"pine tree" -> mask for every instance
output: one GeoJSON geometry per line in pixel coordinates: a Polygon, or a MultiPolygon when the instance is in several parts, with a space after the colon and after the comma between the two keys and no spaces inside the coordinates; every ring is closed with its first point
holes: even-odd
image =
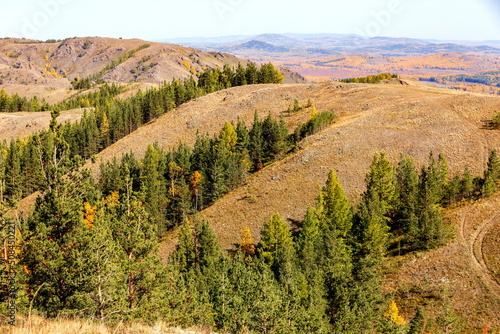
{"type": "Polygon", "coordinates": [[[166,184],[164,176],[166,172],[166,160],[162,150],[156,144],[152,146],[149,146],[142,161],[141,172],[141,189],[145,195],[145,202],[148,212],[157,225],[159,230],[164,229],[167,225],[165,221],[165,217],[167,201],[166,194],[166,184]]]}
{"type": "Polygon", "coordinates": [[[395,208],[396,190],[395,173],[393,168],[387,159],[384,152],[379,155],[375,154],[370,168],[370,172],[367,174],[366,179],[367,189],[363,196],[368,197],[379,202],[385,215],[390,216],[395,208]]]}
{"type": "Polygon", "coordinates": [[[190,270],[195,264],[196,256],[196,252],[194,240],[189,222],[186,218],[181,226],[181,231],[179,237],[178,243],[173,253],[170,257],[177,269],[181,272],[186,272],[190,270]]]}
{"type": "Polygon", "coordinates": [[[261,170],[263,168],[264,148],[264,140],[263,135],[262,122],[259,120],[257,111],[255,111],[253,124],[251,129],[249,132],[250,141],[249,148],[249,154],[254,166],[254,170],[257,171],[261,170]]]}
{"type": "Polygon", "coordinates": [[[107,208],[110,212],[110,227],[117,244],[125,256],[122,263],[123,269],[126,273],[127,305],[129,311],[135,314],[144,316],[144,313],[154,307],[154,298],[162,281],[161,262],[158,256],[158,251],[159,245],[157,237],[157,227],[147,213],[144,206],[142,198],[130,193],[130,182],[127,187],[127,191],[117,204],[107,208]]]}
{"type": "Polygon", "coordinates": [[[266,261],[268,263],[275,273],[276,277],[280,277],[293,256],[294,252],[292,235],[288,225],[283,220],[279,214],[273,214],[264,224],[263,228],[261,231],[261,237],[259,253],[266,261]]]}
{"type": "Polygon", "coordinates": [[[258,82],[258,71],[257,67],[254,62],[250,62],[247,64],[246,73],[246,78],[247,84],[257,84],[258,82]]]}
{"type": "Polygon", "coordinates": [[[460,191],[461,194],[463,198],[470,198],[474,193],[475,188],[474,179],[473,179],[469,170],[467,166],[464,171],[463,178],[461,182],[460,191]]]}
{"type": "Polygon", "coordinates": [[[220,246],[213,231],[210,226],[208,222],[204,220],[199,221],[197,220],[195,224],[196,231],[196,262],[203,272],[204,268],[213,267],[216,263],[220,256],[220,246]]]}
{"type": "Polygon", "coordinates": [[[484,180],[482,188],[482,193],[483,197],[487,197],[491,195],[498,190],[498,186],[500,181],[500,159],[497,150],[494,150],[490,153],[488,161],[487,168],[484,174],[484,180]]]}
{"type": "Polygon", "coordinates": [[[225,124],[219,135],[217,145],[223,149],[228,151],[231,152],[235,150],[238,140],[238,136],[232,124],[228,122],[225,122],[225,124]]]}
{"type": "Polygon", "coordinates": [[[346,239],[351,230],[352,226],[352,208],[337,177],[337,176],[333,170],[331,170],[326,183],[322,190],[322,193],[318,202],[318,207],[321,214],[320,218],[322,222],[322,227],[328,230],[328,232],[337,234],[340,237],[346,239]]]}
{"type": "Polygon", "coordinates": [[[246,70],[245,69],[241,64],[242,63],[238,63],[238,65],[236,69],[236,72],[234,77],[233,86],[242,86],[247,84],[246,74],[246,70]]]}
{"type": "Polygon", "coordinates": [[[75,175],[71,178],[61,179],[51,184],[51,188],[43,197],[38,198],[34,213],[28,220],[25,227],[24,241],[25,249],[22,265],[26,267],[29,273],[27,281],[32,290],[39,289],[36,301],[36,306],[49,316],[55,316],[64,310],[74,312],[89,307],[91,303],[86,297],[92,289],[85,276],[85,260],[87,245],[85,238],[88,228],[84,223],[81,213],[86,186],[81,182],[87,182],[75,175]]]}
{"type": "Polygon", "coordinates": [[[411,320],[408,332],[408,334],[420,334],[423,332],[425,325],[425,318],[423,312],[423,310],[419,307],[417,310],[416,314],[412,320],[411,320]]]}
{"type": "Polygon", "coordinates": [[[321,250],[323,245],[322,240],[322,234],[320,228],[320,221],[317,213],[314,208],[309,207],[306,212],[303,224],[295,244],[302,268],[304,272],[312,271],[313,276],[316,272],[321,250]]]}
{"type": "Polygon", "coordinates": [[[410,242],[414,242],[420,233],[418,215],[418,185],[419,179],[412,157],[405,157],[400,160],[396,173],[398,204],[397,202],[398,221],[410,242]]]}
{"type": "Polygon", "coordinates": [[[110,215],[106,207],[116,205],[119,195],[115,192],[99,203],[100,210],[92,215],[92,219],[88,216],[84,219],[87,228],[83,237],[85,247],[80,250],[80,257],[82,260],[82,269],[85,274],[85,284],[89,286],[88,292],[84,292],[79,296],[82,300],[91,299],[84,304],[88,305],[85,309],[83,316],[95,316],[102,320],[122,314],[126,308],[126,286],[122,283],[126,281],[126,273],[120,264],[126,256],[115,241],[108,222],[113,219],[110,215]]]}
{"type": "Polygon", "coordinates": [[[429,163],[428,167],[423,169],[420,176],[419,197],[419,234],[416,243],[416,247],[429,249],[441,245],[448,235],[443,222],[441,211],[441,205],[448,186],[447,178],[448,172],[448,168],[444,156],[440,155],[437,163],[431,152],[429,159],[429,163]]]}

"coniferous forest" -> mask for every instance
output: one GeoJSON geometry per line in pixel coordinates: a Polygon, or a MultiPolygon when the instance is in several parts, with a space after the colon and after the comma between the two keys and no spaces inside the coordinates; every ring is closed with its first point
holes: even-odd
{"type": "MultiPolygon", "coordinates": [[[[193,147],[183,144],[167,151],[154,143],[140,160],[131,153],[101,165],[99,178],[95,180],[89,171],[81,169],[84,161],[136,129],[187,101],[208,93],[238,85],[282,82],[283,76],[269,64],[259,68],[252,64],[247,67],[208,70],[198,80],[175,81],[123,100],[114,99],[123,89],[114,85],[104,85],[97,92],[79,96],[54,106],[30,100],[18,102],[18,97],[0,96],[0,110],[15,111],[20,102],[32,105],[34,110],[54,109],[50,128],[25,139],[2,144],[0,148],[0,199],[3,217],[2,234],[7,235],[12,224],[17,228],[16,239],[19,245],[16,264],[2,263],[0,270],[16,270],[17,311],[26,314],[33,312],[47,317],[70,316],[109,322],[138,321],[152,324],[159,320],[179,326],[199,325],[223,333],[423,333],[424,316],[420,310],[408,323],[399,315],[394,296],[384,292],[381,286],[387,260],[396,253],[407,253],[431,249],[445,244],[452,236],[452,225],[442,216],[445,208],[464,199],[472,200],[492,195],[498,188],[500,180],[500,159],[496,150],[491,152],[487,168],[482,176],[473,177],[467,169],[459,176],[451,177],[445,155],[430,152],[427,164],[418,167],[410,156],[401,156],[398,162],[390,161],[383,152],[375,155],[365,178],[366,189],[356,203],[349,201],[335,172],[331,170],[315,202],[295,229],[277,213],[271,212],[261,231],[242,230],[238,247],[230,252],[221,248],[212,229],[197,213],[245,182],[248,177],[300,148],[300,141],[334,123],[338,115],[329,110],[317,112],[291,132],[283,120],[267,116],[261,120],[256,113],[252,124],[226,122],[217,135],[199,134],[193,147]],[[8,218],[4,213],[21,199],[39,190],[34,211],[28,218],[8,218]],[[178,234],[178,244],[167,260],[160,259],[158,251],[162,238],[171,231],[178,234]],[[56,119],[60,109],[89,108],[80,122],[59,124],[56,119]],[[252,237],[252,232],[261,235],[258,243],[252,237]]],[[[3,290],[0,298],[7,301],[9,294],[3,290]]]]}

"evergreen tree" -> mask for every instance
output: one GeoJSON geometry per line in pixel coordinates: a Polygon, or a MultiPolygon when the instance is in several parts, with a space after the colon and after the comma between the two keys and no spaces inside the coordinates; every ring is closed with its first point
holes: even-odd
{"type": "Polygon", "coordinates": [[[331,169],[326,183],[322,190],[321,196],[318,201],[318,207],[321,214],[321,219],[323,224],[323,228],[327,229],[329,233],[333,233],[342,238],[346,239],[352,228],[352,208],[334,171],[331,169]]]}
{"type": "Polygon", "coordinates": [[[482,193],[483,197],[487,197],[491,195],[498,190],[498,185],[500,181],[500,159],[497,150],[494,150],[490,153],[488,161],[487,168],[484,174],[484,180],[482,188],[482,193]]]}
{"type": "Polygon", "coordinates": [[[399,224],[402,228],[410,242],[414,242],[416,237],[419,235],[418,204],[418,185],[419,179],[412,157],[405,157],[400,160],[396,173],[398,202],[397,204],[398,220],[399,224]]]}
{"type": "Polygon", "coordinates": [[[171,258],[178,271],[182,272],[187,272],[194,266],[196,257],[196,251],[193,236],[191,232],[191,228],[187,219],[185,219],[183,224],[181,225],[181,229],[178,242],[174,251],[170,258],[171,258]]]}
{"type": "Polygon", "coordinates": [[[420,334],[423,332],[425,325],[425,320],[423,312],[423,310],[419,307],[417,310],[416,314],[412,320],[411,320],[408,332],[408,334],[420,334]]]}
{"type": "Polygon", "coordinates": [[[250,142],[249,147],[249,151],[250,157],[254,166],[254,170],[257,171],[261,170],[263,168],[264,148],[264,140],[263,135],[262,122],[259,120],[257,111],[255,111],[253,124],[251,129],[249,132],[250,142]]]}
{"type": "Polygon", "coordinates": [[[238,63],[238,66],[237,66],[235,75],[233,80],[233,86],[242,86],[247,84],[246,74],[246,70],[245,69],[241,64],[242,63],[238,63]]]}
{"type": "Polygon", "coordinates": [[[247,66],[245,76],[246,74],[246,80],[247,84],[251,85],[252,84],[257,84],[258,82],[258,69],[254,62],[249,62],[247,66]]]}
{"type": "Polygon", "coordinates": [[[142,198],[135,195],[131,192],[130,181],[127,186],[127,191],[121,199],[114,206],[107,206],[110,213],[110,225],[115,241],[125,256],[122,263],[126,276],[127,306],[129,311],[138,316],[144,316],[146,311],[154,309],[154,299],[159,290],[162,279],[161,262],[158,256],[157,226],[148,215],[145,209],[142,198]]]}
{"type": "Polygon", "coordinates": [[[166,192],[166,187],[164,175],[167,167],[165,157],[162,150],[156,144],[152,146],[149,146],[142,161],[141,176],[141,189],[145,195],[145,202],[148,213],[155,222],[159,229],[166,228],[165,217],[167,201],[166,192]]]}
{"type": "Polygon", "coordinates": [[[86,303],[83,303],[86,307],[81,310],[83,316],[95,316],[102,320],[108,319],[115,316],[123,315],[126,307],[126,274],[121,265],[125,255],[115,241],[109,223],[113,219],[107,209],[107,207],[117,205],[116,201],[119,197],[117,191],[98,203],[100,210],[96,213],[97,206],[89,210],[89,205],[84,213],[84,222],[87,227],[82,238],[83,243],[86,247],[80,249],[79,258],[83,260],[81,264],[84,275],[85,285],[89,287],[88,291],[82,291],[78,298],[86,303]]]}
{"type": "Polygon", "coordinates": [[[443,242],[447,235],[441,214],[441,205],[448,186],[447,180],[448,168],[444,156],[440,155],[437,163],[431,152],[429,159],[429,164],[427,168],[423,169],[420,177],[419,220],[419,234],[416,246],[420,248],[433,248],[438,246],[443,242]]]}
{"type": "Polygon", "coordinates": [[[273,214],[264,224],[261,234],[260,248],[259,250],[260,254],[266,261],[268,263],[275,273],[276,277],[280,277],[281,275],[292,258],[294,253],[292,235],[288,225],[283,220],[279,214],[273,214]]]}
{"type": "Polygon", "coordinates": [[[370,167],[370,171],[366,177],[367,190],[363,196],[368,197],[379,202],[385,215],[389,218],[393,213],[395,207],[396,191],[395,173],[393,168],[383,152],[380,155],[376,154],[370,167]]]}

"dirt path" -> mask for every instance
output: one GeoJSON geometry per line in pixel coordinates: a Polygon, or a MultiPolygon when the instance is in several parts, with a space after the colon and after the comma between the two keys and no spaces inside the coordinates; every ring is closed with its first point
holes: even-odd
{"type": "Polygon", "coordinates": [[[466,222],[468,221],[468,216],[466,213],[461,221],[460,230],[461,237],[464,241],[466,243],[469,254],[475,269],[480,276],[482,281],[490,292],[500,299],[500,283],[494,275],[492,270],[488,267],[483,253],[484,247],[484,241],[485,237],[491,229],[499,227],[498,221],[500,220],[500,211],[497,210],[491,214],[489,218],[483,221],[467,239],[465,235],[466,222]]]}

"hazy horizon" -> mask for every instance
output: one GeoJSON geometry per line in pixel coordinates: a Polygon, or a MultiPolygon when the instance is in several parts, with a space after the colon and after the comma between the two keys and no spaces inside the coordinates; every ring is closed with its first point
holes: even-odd
{"type": "Polygon", "coordinates": [[[495,0],[444,0],[437,2],[433,0],[358,0],[347,3],[335,1],[313,0],[308,2],[276,0],[192,0],[188,3],[176,1],[144,0],[140,3],[130,0],[111,0],[106,2],[95,0],[20,0],[22,1],[4,3],[0,16],[0,37],[21,37],[43,40],[90,36],[133,38],[153,40],[193,37],[215,37],[233,35],[257,35],[270,32],[280,34],[291,32],[305,34],[355,34],[367,37],[381,36],[388,37],[403,37],[421,39],[482,41],[487,40],[500,40],[500,3],[495,0]]]}

